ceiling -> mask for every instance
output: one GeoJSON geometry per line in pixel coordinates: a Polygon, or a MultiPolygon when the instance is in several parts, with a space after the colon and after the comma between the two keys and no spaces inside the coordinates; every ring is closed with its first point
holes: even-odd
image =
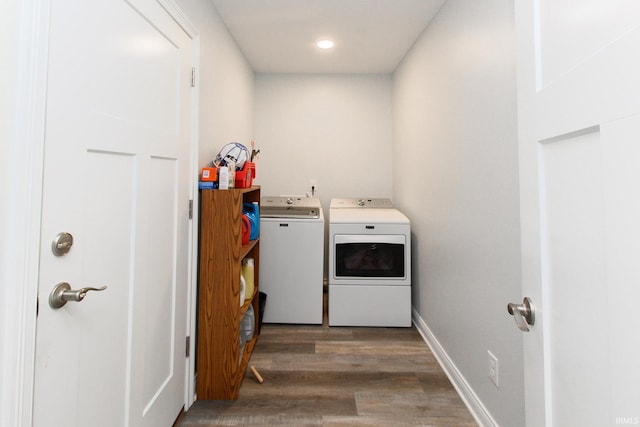
{"type": "Polygon", "coordinates": [[[211,0],[214,6],[256,73],[392,73],[407,52],[446,0],[211,0]],[[314,45],[321,38],[329,38],[335,42],[335,47],[328,51],[322,51],[314,45]]]}

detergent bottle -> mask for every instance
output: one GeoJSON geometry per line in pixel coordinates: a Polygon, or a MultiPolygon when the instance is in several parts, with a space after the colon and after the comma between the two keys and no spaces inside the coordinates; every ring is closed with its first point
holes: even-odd
{"type": "Polygon", "coordinates": [[[240,278],[240,306],[242,306],[246,298],[246,282],[243,275],[241,273],[240,278]]]}
{"type": "Polygon", "coordinates": [[[257,202],[253,202],[251,203],[243,203],[243,213],[249,218],[250,222],[250,240],[255,240],[258,238],[259,234],[260,217],[259,214],[259,206],[257,202]]]}
{"type": "Polygon", "coordinates": [[[244,279],[245,283],[245,299],[249,299],[253,296],[255,288],[254,277],[254,258],[245,258],[242,262],[242,275],[244,279]]]}
{"type": "Polygon", "coordinates": [[[245,245],[249,243],[250,239],[251,228],[251,224],[250,220],[246,214],[242,214],[242,244],[245,245]]]}

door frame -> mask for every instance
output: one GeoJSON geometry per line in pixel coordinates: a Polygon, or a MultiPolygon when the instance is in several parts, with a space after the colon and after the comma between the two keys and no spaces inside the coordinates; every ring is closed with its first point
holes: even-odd
{"type": "Polygon", "coordinates": [[[515,2],[515,17],[517,56],[517,89],[519,168],[519,176],[521,240],[522,297],[530,297],[535,307],[535,324],[528,333],[523,334],[525,418],[526,426],[551,426],[550,413],[551,406],[550,395],[549,337],[548,301],[548,284],[545,278],[544,248],[540,237],[544,232],[544,224],[541,217],[541,202],[538,196],[541,189],[539,173],[539,145],[536,135],[536,109],[535,98],[539,83],[536,79],[538,53],[536,49],[536,27],[539,21],[538,2],[515,2]]]}
{"type": "MultiPolygon", "coordinates": [[[[0,405],[3,409],[1,424],[32,426],[33,397],[35,374],[35,347],[38,288],[39,252],[41,236],[44,155],[45,147],[45,123],[47,68],[49,45],[48,36],[51,0],[23,0],[14,11],[17,21],[18,38],[9,58],[13,72],[18,78],[15,83],[17,96],[9,105],[14,108],[13,125],[14,134],[9,144],[10,157],[0,160],[0,166],[8,168],[11,203],[3,208],[3,212],[11,221],[6,241],[14,244],[3,243],[12,256],[0,260],[4,272],[3,278],[7,284],[0,289],[2,319],[10,322],[11,328],[3,329],[2,346],[13,350],[10,355],[0,355],[0,371],[3,375],[3,383],[0,389],[0,405]]],[[[196,262],[198,222],[195,213],[189,231],[189,249],[187,271],[187,335],[195,337],[195,294],[197,279],[194,268],[196,262]]],[[[194,214],[197,210],[199,133],[199,84],[193,88],[191,106],[190,169],[192,174],[189,196],[194,202],[194,214]]],[[[200,55],[200,36],[198,30],[173,0],[156,0],[189,36],[193,47],[191,62],[198,75],[200,55]]],[[[184,403],[186,410],[194,401],[193,385],[194,356],[186,362],[184,403]]]]}
{"type": "Polygon", "coordinates": [[[15,13],[17,36],[16,46],[9,59],[17,76],[16,87],[15,113],[13,124],[15,133],[11,143],[12,157],[6,160],[8,166],[14,161],[9,177],[13,191],[10,204],[13,208],[7,240],[17,242],[12,251],[12,258],[2,257],[2,262],[9,272],[6,285],[2,287],[3,318],[13,326],[6,331],[2,345],[6,348],[12,348],[14,357],[3,361],[3,372],[13,372],[11,376],[3,376],[4,387],[1,404],[4,409],[2,423],[27,426],[32,424],[35,358],[36,319],[38,284],[40,228],[42,207],[44,142],[48,42],[46,36],[49,29],[49,0],[23,0],[15,13]]]}
{"type": "Polygon", "coordinates": [[[189,252],[188,257],[187,278],[188,282],[187,291],[187,318],[185,335],[190,337],[188,351],[190,355],[185,365],[184,411],[185,411],[195,402],[196,394],[195,374],[196,370],[195,357],[196,342],[197,302],[198,261],[199,205],[198,195],[199,189],[199,103],[200,87],[199,83],[200,71],[200,32],[181,9],[177,6],[173,0],[156,0],[176,21],[190,38],[192,45],[192,56],[191,60],[193,69],[192,82],[191,115],[190,126],[190,157],[191,187],[189,191],[189,197],[191,201],[191,221],[188,239],[189,252]]]}

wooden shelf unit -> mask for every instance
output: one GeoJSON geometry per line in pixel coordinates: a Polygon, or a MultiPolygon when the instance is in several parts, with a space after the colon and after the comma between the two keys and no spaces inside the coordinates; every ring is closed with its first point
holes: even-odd
{"type": "Polygon", "coordinates": [[[237,400],[241,383],[258,337],[259,311],[259,239],[250,241],[248,245],[242,245],[242,206],[244,202],[260,202],[260,186],[254,186],[249,188],[222,190],[201,190],[200,195],[199,274],[198,297],[197,352],[197,381],[196,386],[197,400],[237,400]],[[242,260],[247,257],[254,258],[254,294],[240,306],[240,277],[242,260]],[[250,304],[254,307],[255,321],[253,338],[240,348],[240,326],[242,319],[250,304]]]}

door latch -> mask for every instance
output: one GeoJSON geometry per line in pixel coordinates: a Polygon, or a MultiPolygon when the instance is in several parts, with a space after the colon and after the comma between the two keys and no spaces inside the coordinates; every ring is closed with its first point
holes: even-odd
{"type": "Polygon", "coordinates": [[[66,232],[61,232],[56,236],[52,242],[51,248],[52,252],[55,256],[62,256],[69,252],[73,244],[73,237],[70,233],[66,232]]]}

